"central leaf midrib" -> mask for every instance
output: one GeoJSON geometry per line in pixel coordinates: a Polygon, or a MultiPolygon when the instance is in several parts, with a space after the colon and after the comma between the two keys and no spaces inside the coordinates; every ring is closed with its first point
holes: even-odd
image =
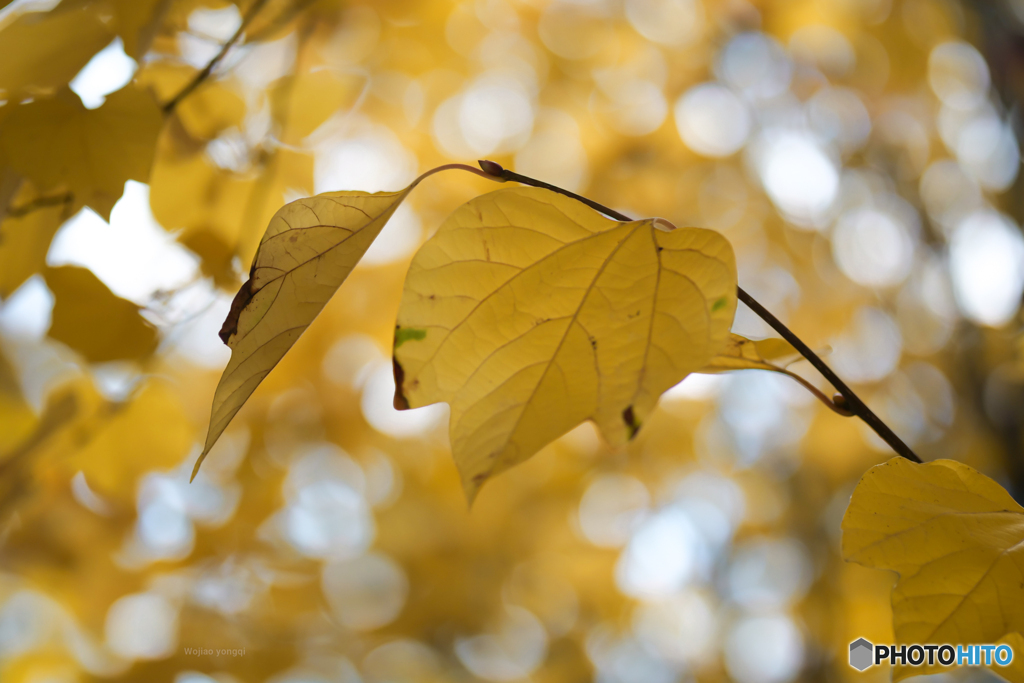
{"type": "MultiPolygon", "coordinates": [[[[578,245],[582,242],[599,237],[628,224],[621,223],[610,230],[592,234],[577,240],[565,243],[545,255],[540,259],[515,273],[480,299],[467,314],[452,327],[448,329],[448,333],[431,355],[423,361],[417,373],[431,364],[437,356],[446,346],[454,334],[458,330],[473,317],[479,309],[495,295],[521,276],[532,271],[545,261],[570,248],[578,245]]],[[[476,372],[472,374],[463,382],[460,388],[464,387],[476,372]]],[[[451,263],[462,263],[460,259],[451,263]]]]}
{"type": "Polygon", "coordinates": [[[594,287],[607,267],[624,244],[633,236],[643,223],[635,222],[633,227],[608,255],[584,293],[576,310],[571,317],[559,343],[546,364],[544,370],[530,394],[523,403],[519,416],[509,432],[509,436],[506,442],[505,448],[511,443],[519,428],[526,411],[556,360],[573,326],[577,322],[579,315],[593,291],[594,287]]]}

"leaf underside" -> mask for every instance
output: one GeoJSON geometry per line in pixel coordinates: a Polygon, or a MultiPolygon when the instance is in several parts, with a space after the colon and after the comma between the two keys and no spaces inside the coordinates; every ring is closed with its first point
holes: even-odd
{"type": "Polygon", "coordinates": [[[348,276],[401,202],[418,181],[400,192],[370,194],[363,192],[333,192],[295,201],[281,208],[273,218],[260,244],[247,281],[237,293],[220,334],[232,353],[215,392],[210,425],[205,447],[195,466],[193,478],[208,453],[229,423],[256,388],[294,344],[348,276]]]}

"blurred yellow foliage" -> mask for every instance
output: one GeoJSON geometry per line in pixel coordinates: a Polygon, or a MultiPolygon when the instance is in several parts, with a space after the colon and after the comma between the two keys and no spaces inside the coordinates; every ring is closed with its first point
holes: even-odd
{"type": "Polygon", "coordinates": [[[156,329],[140,315],[138,305],[117,297],[88,269],[71,266],[45,269],[46,282],[55,299],[51,324],[48,333],[51,338],[62,342],[80,353],[91,363],[125,359],[138,359],[148,357],[156,348],[157,338],[156,329]]]}
{"type": "Polygon", "coordinates": [[[125,182],[129,180],[147,182],[162,121],[158,107],[146,90],[130,85],[108,96],[104,104],[96,110],[87,110],[69,89],[61,89],[53,98],[35,101],[16,108],[6,117],[4,129],[0,133],[0,149],[12,167],[31,181],[42,194],[64,189],[71,193],[76,208],[86,204],[104,218],[109,218],[110,212],[122,193],[125,182]]]}
{"type": "MultiPolygon", "coordinates": [[[[270,226],[330,194],[392,198],[426,169],[484,158],[638,216],[715,230],[733,249],[740,284],[807,341],[924,460],[955,459],[1005,486],[1005,508],[1024,489],[1020,304],[1024,285],[1019,131],[1021,5],[1015,0],[620,0],[380,0],[0,0],[0,681],[291,683],[427,681],[681,683],[889,680],[887,665],[859,674],[845,662],[851,640],[899,641],[892,629],[891,575],[842,561],[841,520],[859,476],[892,453],[863,424],[828,411],[790,377],[751,371],[689,377],[654,401],[684,371],[730,366],[782,368],[828,396],[832,389],[742,305],[718,322],[733,342],[717,359],[658,365],[632,441],[618,402],[606,411],[612,439],[585,422],[493,481],[468,513],[445,422],[457,411],[438,406],[395,411],[392,347],[400,359],[431,340],[406,327],[403,284],[452,232],[445,217],[494,186],[468,174],[442,174],[399,205],[374,242],[347,256],[345,290],[327,302],[342,277],[279,310],[306,330],[234,417],[189,485],[224,365],[237,362],[216,336],[270,226]]],[[[636,380],[635,336],[625,335],[620,355],[604,359],[600,379],[636,380]]],[[[963,540],[977,569],[1001,533],[943,534],[934,547],[963,540]]],[[[506,249],[511,263],[533,264],[539,253],[530,241],[506,249]]],[[[494,310],[495,324],[476,329],[481,344],[516,321],[494,310]]],[[[536,288],[529,299],[546,311],[559,297],[536,288]]],[[[472,370],[473,355],[460,347],[450,366],[472,370]]],[[[484,291],[493,283],[469,274],[457,286],[484,291]]],[[[491,227],[468,230],[495,254],[491,227]]],[[[434,277],[430,292],[460,294],[449,281],[434,277]]],[[[978,671],[946,671],[952,681],[976,681],[978,671]]],[[[640,266],[623,268],[626,283],[643,279],[640,266]]],[[[251,389],[279,355],[248,377],[251,389]]],[[[945,511],[963,492],[934,503],[945,511]]]]}

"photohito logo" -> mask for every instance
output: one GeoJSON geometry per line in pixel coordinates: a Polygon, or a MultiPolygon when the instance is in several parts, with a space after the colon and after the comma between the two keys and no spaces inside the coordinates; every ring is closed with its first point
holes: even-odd
{"type": "Polygon", "coordinates": [[[863,671],[873,665],[873,645],[864,638],[860,638],[850,644],[849,662],[851,666],[859,671],[863,671]]]}
{"type": "Polygon", "coordinates": [[[1013,660],[1014,654],[1011,646],[990,644],[978,645],[899,645],[874,645],[862,637],[849,644],[849,665],[859,671],[864,671],[874,665],[878,665],[887,660],[892,665],[901,665],[920,666],[924,664],[947,666],[970,666],[989,665],[1008,666],[1013,660]]]}

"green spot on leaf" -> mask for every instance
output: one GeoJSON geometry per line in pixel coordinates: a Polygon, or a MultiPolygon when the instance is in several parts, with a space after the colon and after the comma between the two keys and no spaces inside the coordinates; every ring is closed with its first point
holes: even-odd
{"type": "Polygon", "coordinates": [[[721,309],[727,305],[728,301],[727,297],[723,296],[714,301],[711,308],[712,312],[716,312],[721,309]]]}
{"type": "Polygon", "coordinates": [[[404,342],[411,340],[423,340],[426,336],[427,332],[425,329],[407,328],[401,328],[396,328],[394,346],[395,349],[399,348],[404,342]]]}

